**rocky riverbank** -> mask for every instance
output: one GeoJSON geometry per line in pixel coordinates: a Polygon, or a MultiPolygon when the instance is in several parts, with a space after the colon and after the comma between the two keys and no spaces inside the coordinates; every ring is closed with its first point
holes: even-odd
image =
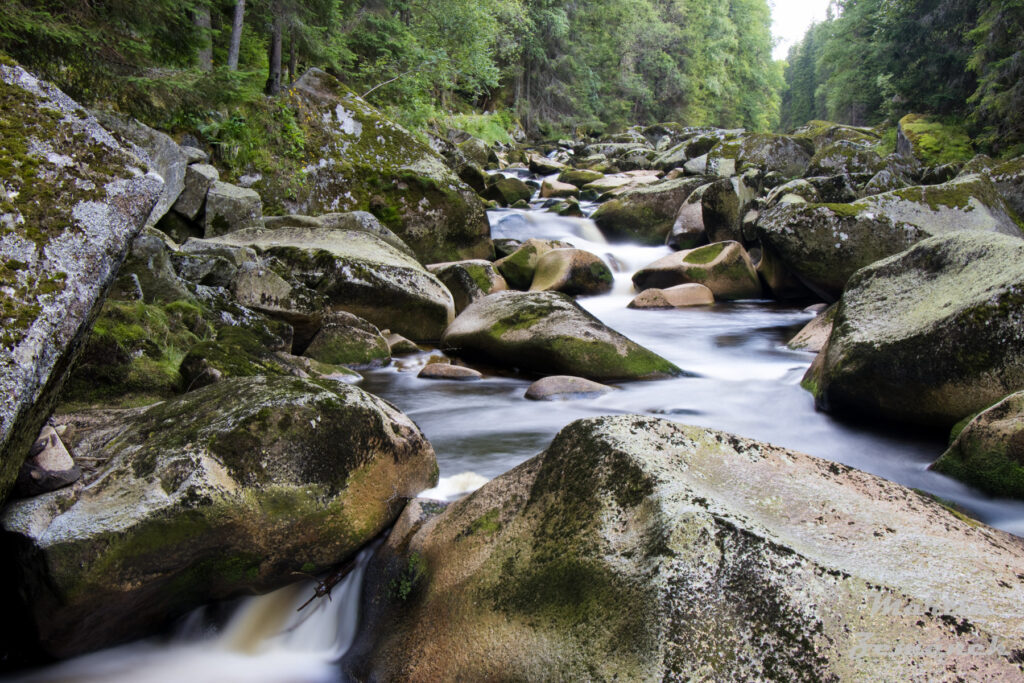
{"type": "Polygon", "coordinates": [[[663,124],[595,139],[495,148],[453,130],[423,143],[316,69],[298,81],[291,102],[318,143],[301,178],[248,178],[247,187],[225,183],[205,152],[113,114],[91,114],[16,66],[0,66],[3,97],[24,116],[4,121],[6,167],[0,238],[4,331],[0,378],[11,397],[0,425],[5,599],[17,606],[3,633],[8,663],[77,654],[152,633],[195,606],[249,592],[264,591],[341,564],[398,520],[367,576],[367,626],[344,666],[359,678],[592,677],[847,678],[890,671],[872,648],[941,651],[942,657],[908,659],[901,677],[946,672],[1006,679],[1021,675],[1019,597],[1024,551],[1018,538],[982,526],[893,483],[769,445],[635,415],[569,425],[545,453],[448,508],[413,498],[438,480],[434,451],[413,420],[358,386],[361,372],[426,345],[444,351],[420,376],[437,381],[466,381],[497,370],[541,380],[527,397],[565,399],[613,390],[596,382],[654,381],[688,372],[600,322],[573,300],[610,291],[621,265],[557,239],[490,240],[485,209],[542,203],[552,215],[592,218],[607,239],[670,246],[674,252],[631,273],[637,309],[670,309],[747,299],[817,302],[822,313],[793,343],[820,353],[804,381],[823,411],[946,432],[955,424],[953,444],[935,468],[1001,495],[1020,496],[1022,414],[1014,395],[1024,389],[1024,257],[1019,209],[1024,176],[1020,160],[925,167],[909,138],[900,153],[882,156],[876,131],[815,121],[785,136],[663,124]],[[876,598],[900,607],[883,618],[869,607],[876,598]]]}

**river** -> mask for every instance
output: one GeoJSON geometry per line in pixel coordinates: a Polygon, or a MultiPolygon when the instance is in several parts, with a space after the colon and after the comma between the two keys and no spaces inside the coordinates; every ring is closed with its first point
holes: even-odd
{"type": "MultiPolygon", "coordinates": [[[[423,495],[451,500],[464,495],[543,450],[560,429],[577,418],[620,413],[640,413],[731,432],[846,464],[952,501],[985,523],[1024,536],[1024,502],[994,499],[926,468],[945,449],[943,438],[871,423],[849,424],[815,410],[812,396],[798,385],[814,354],[786,349],[785,342],[814,316],[799,307],[767,301],[749,301],[678,310],[636,310],[626,308],[633,295],[630,278],[635,270],[670,252],[668,248],[607,244],[589,219],[564,219],[536,209],[529,211],[490,211],[493,236],[523,239],[533,236],[563,239],[604,257],[617,274],[612,293],[578,300],[580,304],[603,322],[694,375],[670,380],[616,384],[618,390],[597,398],[557,402],[533,402],[523,396],[532,379],[484,367],[485,379],[472,382],[419,380],[416,373],[436,350],[397,359],[385,368],[365,371],[361,387],[394,403],[416,421],[434,446],[440,467],[440,484],[423,495]]],[[[316,585],[309,581],[267,595],[194,611],[170,635],[87,655],[18,679],[31,681],[220,682],[225,680],[311,682],[339,680],[336,664],[353,638],[358,623],[357,600],[370,550],[362,551],[356,570],[332,591],[332,599],[319,599],[300,613],[295,610],[311,595],[316,585]]]]}

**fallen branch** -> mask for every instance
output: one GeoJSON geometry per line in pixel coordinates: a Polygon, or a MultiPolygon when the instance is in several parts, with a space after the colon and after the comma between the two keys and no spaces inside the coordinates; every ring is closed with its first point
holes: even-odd
{"type": "Polygon", "coordinates": [[[317,585],[313,595],[302,605],[296,611],[301,611],[316,599],[326,596],[330,599],[331,590],[347,576],[354,568],[356,564],[356,560],[352,559],[335,572],[319,582],[317,585]]]}

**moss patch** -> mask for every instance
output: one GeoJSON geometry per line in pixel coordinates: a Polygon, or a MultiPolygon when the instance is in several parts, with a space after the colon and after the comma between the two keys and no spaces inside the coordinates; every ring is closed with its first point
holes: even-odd
{"type": "Polygon", "coordinates": [[[939,165],[957,162],[966,162],[974,156],[974,149],[970,138],[962,126],[953,122],[943,122],[926,116],[915,114],[909,114],[899,121],[900,128],[913,147],[915,155],[926,165],[939,165]]]}

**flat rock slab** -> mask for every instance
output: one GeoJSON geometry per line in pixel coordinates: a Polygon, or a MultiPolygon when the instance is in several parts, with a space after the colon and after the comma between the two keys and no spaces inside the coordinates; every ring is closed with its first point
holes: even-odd
{"type": "Polygon", "coordinates": [[[429,363],[418,373],[418,377],[424,379],[470,381],[483,379],[483,375],[479,372],[471,368],[444,363],[429,363]]]}
{"type": "Polygon", "coordinates": [[[550,401],[592,398],[616,391],[612,387],[579,377],[557,375],[543,378],[530,385],[525,394],[525,398],[532,400],[545,400],[550,401]]]}

